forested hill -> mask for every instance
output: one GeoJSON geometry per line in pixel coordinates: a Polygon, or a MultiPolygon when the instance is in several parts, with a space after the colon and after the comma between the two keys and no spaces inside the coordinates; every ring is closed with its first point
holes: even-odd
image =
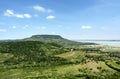
{"type": "Polygon", "coordinates": [[[66,47],[74,47],[74,48],[78,47],[82,45],[95,45],[95,43],[83,43],[70,40],[64,38],[58,35],[33,35],[33,36],[29,38],[25,38],[24,41],[39,41],[49,43],[53,43],[53,42],[63,46],[66,47]]]}
{"type": "Polygon", "coordinates": [[[64,47],[54,43],[46,43],[38,41],[11,41],[9,42],[0,42],[0,53],[6,53],[19,54],[23,54],[21,55],[26,54],[30,54],[30,52],[33,53],[41,53],[42,55],[42,53],[47,55],[48,53],[51,54],[56,53],[58,50],[60,54],[61,51],[61,54],[63,50],[64,52],[64,47]]]}
{"type": "Polygon", "coordinates": [[[0,61],[0,63],[2,63],[7,64],[5,65],[9,67],[10,63],[11,64],[13,68],[13,65],[19,65],[19,67],[22,67],[26,65],[27,66],[31,66],[31,64],[36,63],[35,65],[38,65],[38,63],[42,63],[43,62],[44,64],[47,63],[50,65],[51,63],[54,64],[58,64],[60,63],[56,63],[53,61],[58,61],[62,63],[62,58],[55,57],[52,55],[54,55],[67,52],[68,51],[70,50],[65,48],[64,48],[61,46],[54,43],[45,43],[38,41],[17,41],[13,42],[0,42],[0,54],[5,55],[3,54],[8,55],[7,58],[6,57],[4,61],[0,61]],[[22,65],[22,66],[20,65],[21,63],[22,65]]]}

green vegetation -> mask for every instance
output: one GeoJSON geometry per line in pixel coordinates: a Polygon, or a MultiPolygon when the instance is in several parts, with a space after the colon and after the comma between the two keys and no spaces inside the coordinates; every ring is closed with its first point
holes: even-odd
{"type": "Polygon", "coordinates": [[[82,46],[85,45],[97,45],[94,43],[84,43],[72,41],[61,37],[62,36],[56,35],[33,35],[33,36],[29,38],[25,38],[24,41],[41,41],[47,43],[56,43],[65,47],[70,48],[80,48],[81,46],[82,44],[82,46]]]}
{"type": "MultiPolygon", "coordinates": [[[[88,45],[81,45],[81,47],[73,48],[70,46],[65,47],[65,43],[64,46],[57,42],[46,42],[34,41],[20,40],[18,41],[6,41],[0,42],[0,78],[3,79],[120,79],[120,60],[119,55],[120,55],[119,51],[117,52],[114,51],[112,52],[107,51],[109,49],[102,47],[96,46],[92,47],[88,45]],[[108,49],[107,50],[103,50],[106,49],[108,49]]],[[[65,39],[59,36],[52,36],[54,37],[48,36],[42,36],[42,38],[46,38],[43,40],[49,39],[53,40],[54,39],[65,39]]],[[[41,39],[41,36],[34,36],[39,40],[40,37],[41,39]]],[[[75,45],[77,42],[74,44],[75,45]]]]}
{"type": "Polygon", "coordinates": [[[120,61],[117,61],[113,60],[115,61],[111,60],[110,61],[106,61],[106,64],[110,67],[120,72],[120,61]]]}

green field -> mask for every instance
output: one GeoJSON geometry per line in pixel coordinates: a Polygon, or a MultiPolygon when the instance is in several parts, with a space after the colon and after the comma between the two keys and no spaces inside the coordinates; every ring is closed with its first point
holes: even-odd
{"type": "Polygon", "coordinates": [[[15,41],[13,42],[0,42],[0,79],[120,79],[120,73],[119,68],[120,70],[120,64],[119,51],[117,52],[110,52],[107,50],[109,49],[105,50],[106,48],[97,46],[91,47],[83,45],[82,48],[73,48],[65,47],[61,45],[54,43],[48,43],[37,41],[15,41]]]}

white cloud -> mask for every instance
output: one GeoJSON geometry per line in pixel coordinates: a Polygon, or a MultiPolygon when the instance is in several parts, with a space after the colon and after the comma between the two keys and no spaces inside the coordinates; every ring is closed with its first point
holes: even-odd
{"type": "Polygon", "coordinates": [[[31,18],[32,16],[31,15],[27,13],[23,14],[18,14],[13,12],[15,11],[7,9],[4,13],[4,17],[5,16],[11,17],[9,16],[13,17],[20,18],[31,18]]]}
{"type": "Polygon", "coordinates": [[[33,5],[33,9],[37,10],[37,11],[50,13],[54,11],[51,9],[47,9],[39,5],[35,5],[34,7],[33,5]]]}
{"type": "Polygon", "coordinates": [[[34,8],[34,9],[38,11],[45,12],[46,10],[44,7],[37,5],[32,7],[34,8]]]}
{"type": "Polygon", "coordinates": [[[4,29],[0,29],[0,32],[6,32],[6,30],[4,29]]]}
{"type": "Polygon", "coordinates": [[[55,19],[57,17],[50,15],[46,17],[46,19],[51,20],[51,19],[55,19]]]}
{"type": "Polygon", "coordinates": [[[91,26],[81,26],[82,29],[91,29],[93,27],[91,26]]]}
{"type": "Polygon", "coordinates": [[[33,17],[29,14],[24,14],[24,17],[26,18],[30,18],[33,17]]]}
{"type": "Polygon", "coordinates": [[[4,16],[13,16],[14,14],[13,10],[11,10],[7,9],[4,13],[4,16]]]}
{"type": "Polygon", "coordinates": [[[14,29],[18,28],[16,26],[12,26],[13,30],[14,29]]]}
{"type": "Polygon", "coordinates": [[[24,15],[20,14],[14,14],[15,17],[20,18],[24,18],[24,15]]]}
{"type": "Polygon", "coordinates": [[[14,14],[12,10],[7,10],[7,13],[13,15],[14,14]]]}

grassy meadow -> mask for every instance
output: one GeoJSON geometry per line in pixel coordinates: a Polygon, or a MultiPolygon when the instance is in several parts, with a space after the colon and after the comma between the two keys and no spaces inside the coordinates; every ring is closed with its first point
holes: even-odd
{"type": "Polygon", "coordinates": [[[56,43],[51,42],[51,43],[36,41],[30,41],[26,40],[28,41],[20,41],[0,42],[0,79],[120,79],[120,54],[119,50],[120,48],[114,48],[106,47],[99,45],[82,45],[76,48],[75,47],[73,48],[60,45],[56,43]]]}

